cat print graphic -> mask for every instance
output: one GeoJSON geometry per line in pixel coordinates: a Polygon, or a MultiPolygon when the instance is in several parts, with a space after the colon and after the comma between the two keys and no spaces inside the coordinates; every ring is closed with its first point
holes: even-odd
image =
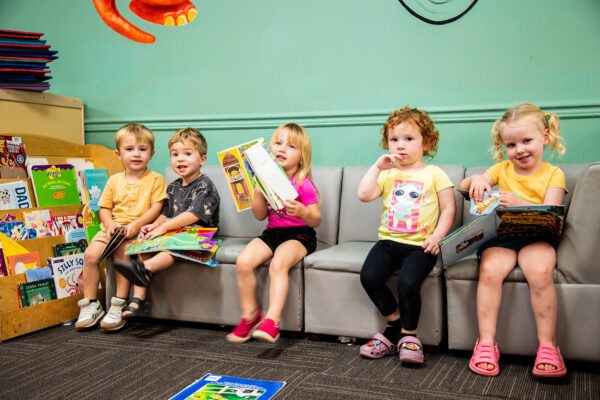
{"type": "Polygon", "coordinates": [[[418,226],[419,212],[423,198],[422,192],[423,188],[422,182],[400,180],[396,180],[395,182],[388,201],[389,207],[386,213],[386,217],[388,229],[392,231],[410,234],[418,233],[418,226]]]}

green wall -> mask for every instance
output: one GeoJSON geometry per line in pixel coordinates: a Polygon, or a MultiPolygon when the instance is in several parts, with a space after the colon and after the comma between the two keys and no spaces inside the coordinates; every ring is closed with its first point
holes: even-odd
{"type": "Polygon", "coordinates": [[[435,163],[489,164],[490,125],[508,107],[528,100],[560,115],[568,150],[561,162],[600,161],[600,3],[596,0],[563,1],[481,0],[465,17],[449,25],[433,26],[414,18],[396,0],[309,0],[292,2],[279,0],[193,0],[199,11],[197,18],[186,26],[173,28],[148,23],[129,12],[128,1],[116,1],[121,12],[129,21],[158,37],[154,44],[138,44],[117,34],[102,22],[90,0],[1,0],[0,5],[0,26],[5,29],[40,31],[61,57],[51,65],[53,79],[51,92],[84,99],[86,141],[114,147],[113,134],[123,123],[135,121],[147,124],[157,134],[157,153],[150,166],[160,171],[169,164],[166,143],[174,130],[190,125],[201,129],[209,142],[209,165],[218,163],[215,152],[259,136],[269,138],[275,127],[288,120],[306,124],[313,140],[313,163],[317,165],[359,165],[372,163],[382,151],[378,146],[380,127],[391,110],[408,104],[430,111],[442,136],[435,163]]]}

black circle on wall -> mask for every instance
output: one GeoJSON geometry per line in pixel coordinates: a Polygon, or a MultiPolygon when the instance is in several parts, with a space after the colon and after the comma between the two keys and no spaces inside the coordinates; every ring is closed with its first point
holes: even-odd
{"type": "Polygon", "coordinates": [[[398,0],[412,15],[425,22],[430,24],[439,25],[450,23],[459,19],[472,9],[478,0],[398,0]],[[451,2],[453,7],[448,8],[451,2]]]}

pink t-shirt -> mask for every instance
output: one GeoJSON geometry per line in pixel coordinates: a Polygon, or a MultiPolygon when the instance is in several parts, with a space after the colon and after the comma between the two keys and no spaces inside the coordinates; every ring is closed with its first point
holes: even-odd
{"type": "MultiPolygon", "coordinates": [[[[318,196],[316,188],[311,180],[306,177],[304,178],[301,186],[299,186],[295,176],[290,180],[293,186],[299,194],[296,200],[307,206],[311,204],[318,203],[318,196]]],[[[306,223],[301,219],[297,217],[289,216],[285,214],[280,218],[269,207],[267,229],[272,228],[299,226],[306,226],[306,223]]]]}

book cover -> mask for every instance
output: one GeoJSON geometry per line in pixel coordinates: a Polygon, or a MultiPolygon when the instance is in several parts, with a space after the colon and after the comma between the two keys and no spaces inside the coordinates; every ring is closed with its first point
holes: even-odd
{"type": "Polygon", "coordinates": [[[8,209],[31,208],[33,207],[30,196],[27,183],[26,181],[14,181],[16,182],[0,183],[0,209],[8,209]]]}
{"type": "Polygon", "coordinates": [[[27,269],[32,269],[40,267],[39,255],[37,251],[33,251],[28,253],[22,254],[12,255],[8,256],[8,267],[11,275],[25,273],[27,269]]]}
{"type": "Polygon", "coordinates": [[[55,257],[59,257],[72,254],[83,253],[87,247],[88,244],[86,239],[82,239],[76,242],[61,243],[54,245],[54,249],[53,247],[55,257]]]}
{"type": "Polygon", "coordinates": [[[171,398],[171,400],[217,399],[236,400],[266,400],[270,399],[279,391],[283,388],[286,382],[258,380],[211,374],[209,373],[186,388],[182,391],[171,398]]]}
{"type": "Polygon", "coordinates": [[[0,223],[0,232],[2,233],[11,239],[16,241],[29,239],[27,228],[25,222],[17,221],[13,222],[8,222],[0,223]]]}
{"type": "Polygon", "coordinates": [[[86,199],[91,210],[98,213],[100,207],[97,205],[103,190],[108,180],[108,173],[106,169],[86,169],[82,171],[83,176],[84,190],[86,199]]]}
{"type": "Polygon", "coordinates": [[[72,230],[84,227],[82,214],[75,214],[71,215],[53,216],[51,217],[53,228],[55,235],[66,235],[72,230]]]}
{"type": "Polygon", "coordinates": [[[83,292],[83,254],[81,253],[59,257],[47,258],[52,272],[58,298],[62,298],[74,295],[83,292]]]}
{"type": "Polygon", "coordinates": [[[505,207],[498,207],[491,213],[481,215],[475,219],[459,228],[439,241],[440,250],[444,267],[451,265],[460,259],[474,252],[484,243],[497,236],[530,236],[537,237],[554,245],[558,244],[563,229],[564,219],[564,206],[541,206],[505,207]]]}
{"type": "Polygon", "coordinates": [[[27,269],[25,272],[27,282],[31,282],[45,279],[52,278],[52,273],[50,267],[46,266],[47,267],[39,267],[31,269],[27,269]]]}
{"type": "Polygon", "coordinates": [[[32,282],[22,283],[18,284],[18,288],[21,301],[21,307],[26,307],[57,299],[57,294],[54,281],[51,277],[47,279],[39,280],[32,282]]]}
{"type": "Polygon", "coordinates": [[[76,242],[82,240],[87,240],[86,232],[85,227],[81,227],[83,228],[78,228],[70,230],[65,236],[66,243],[67,242],[76,242]]]}
{"type": "Polygon", "coordinates": [[[23,212],[22,216],[26,226],[28,233],[29,238],[42,237],[49,236],[53,236],[54,234],[51,215],[50,210],[34,210],[25,212],[23,212]]]}
{"type": "Polygon", "coordinates": [[[264,140],[260,138],[222,151],[217,154],[227,181],[229,189],[234,201],[237,211],[242,211],[250,208],[253,195],[253,189],[256,183],[248,168],[248,163],[244,151],[248,148],[264,140]]]}
{"type": "Polygon", "coordinates": [[[172,255],[179,258],[198,263],[206,265],[210,267],[216,267],[219,263],[211,257],[215,254],[212,252],[201,251],[185,250],[168,250],[167,252],[172,255]]]}
{"type": "Polygon", "coordinates": [[[119,227],[113,234],[108,241],[106,246],[104,250],[99,259],[101,261],[112,254],[121,244],[125,239],[124,231],[123,227],[119,227]]]}
{"type": "Polygon", "coordinates": [[[42,207],[80,204],[74,167],[69,164],[60,164],[56,165],[35,165],[31,167],[31,176],[35,195],[38,207],[42,207]]]}
{"type": "Polygon", "coordinates": [[[9,271],[3,250],[0,245],[0,277],[7,276],[11,275],[10,274],[9,271]]]}
{"type": "Polygon", "coordinates": [[[149,252],[155,252],[163,250],[201,250],[212,249],[215,243],[208,243],[217,231],[217,228],[181,228],[167,232],[165,235],[150,239],[135,242],[126,252],[127,255],[149,252]]]}
{"type": "Polygon", "coordinates": [[[17,136],[8,136],[0,135],[0,178],[27,178],[27,173],[25,165],[27,157],[21,137],[17,136]]]}

